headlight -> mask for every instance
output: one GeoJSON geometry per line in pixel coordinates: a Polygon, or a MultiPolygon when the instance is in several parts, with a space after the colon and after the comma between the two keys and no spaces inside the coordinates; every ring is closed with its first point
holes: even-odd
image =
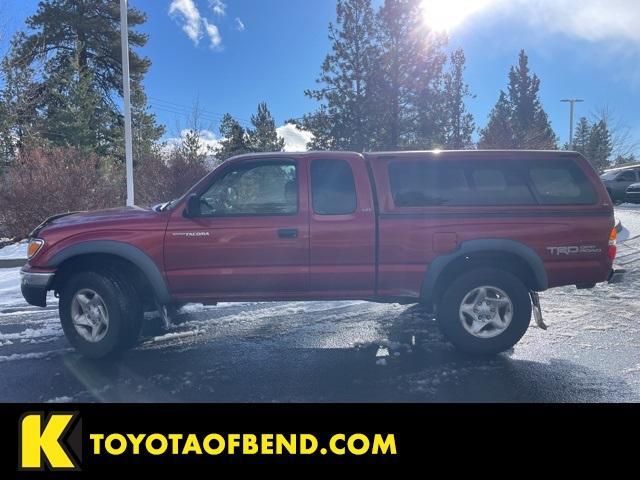
{"type": "Polygon", "coordinates": [[[30,259],[34,257],[40,250],[44,244],[44,240],[36,238],[30,240],[28,245],[27,254],[28,259],[30,259]]]}

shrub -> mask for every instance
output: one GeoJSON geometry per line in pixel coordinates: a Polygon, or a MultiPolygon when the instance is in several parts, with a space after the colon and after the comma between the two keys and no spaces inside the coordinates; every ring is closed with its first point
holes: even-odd
{"type": "Polygon", "coordinates": [[[172,192],[170,190],[170,171],[164,159],[160,155],[150,154],[149,155],[138,159],[134,166],[134,195],[136,205],[147,207],[170,200],[172,192]]]}
{"type": "Polygon", "coordinates": [[[59,213],[74,211],[99,209],[118,206],[124,204],[124,179],[122,170],[109,165],[96,155],[68,148],[36,149],[22,153],[0,179],[0,222],[9,236],[22,238],[47,217],[59,213]]]}
{"type": "MultiPolygon", "coordinates": [[[[4,236],[22,238],[46,218],[55,214],[75,211],[94,210],[124,206],[126,197],[125,165],[114,165],[109,161],[96,155],[69,148],[44,149],[39,148],[26,151],[18,156],[14,164],[0,176],[0,233],[4,236]]],[[[134,167],[135,204],[146,207],[176,198],[182,195],[208,172],[208,168],[201,162],[192,160],[175,149],[166,160],[162,155],[151,153],[137,161],[134,167]]]]}
{"type": "Polygon", "coordinates": [[[176,198],[184,194],[190,188],[209,172],[209,171],[202,160],[185,155],[180,150],[176,150],[170,155],[168,168],[170,177],[168,182],[168,186],[171,198],[176,198]]]}

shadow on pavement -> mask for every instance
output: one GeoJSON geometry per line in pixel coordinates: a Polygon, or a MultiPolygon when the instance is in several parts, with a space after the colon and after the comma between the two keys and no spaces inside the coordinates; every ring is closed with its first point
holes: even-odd
{"type": "MultiPolygon", "coordinates": [[[[599,402],[631,400],[633,391],[624,381],[562,359],[548,359],[544,362],[516,359],[509,353],[490,358],[475,358],[459,353],[443,340],[433,320],[418,307],[412,305],[380,325],[382,340],[349,348],[298,348],[291,339],[282,342],[248,338],[215,338],[205,342],[177,344],[165,349],[143,349],[129,352],[116,362],[91,362],[72,353],[63,355],[65,376],[71,376],[79,383],[74,401],[229,402],[599,402]]],[[[309,331],[295,324],[289,335],[310,335],[309,331]]]]}

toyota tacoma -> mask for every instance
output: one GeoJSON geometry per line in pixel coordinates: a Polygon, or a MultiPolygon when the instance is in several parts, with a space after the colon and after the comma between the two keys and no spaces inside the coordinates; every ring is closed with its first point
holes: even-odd
{"type": "Polygon", "coordinates": [[[589,288],[621,275],[611,267],[617,250],[612,201],[595,171],[581,155],[572,152],[490,151],[377,153],[324,152],[249,154],[226,161],[179,198],[155,208],[131,208],[57,215],[46,220],[31,233],[28,262],[22,269],[22,293],[29,304],[45,307],[48,290],[59,296],[59,313],[64,333],[75,348],[89,358],[105,357],[137,343],[145,311],[159,310],[166,321],[175,305],[193,302],[212,304],[219,302],[306,300],[366,300],[378,302],[420,303],[434,313],[445,337],[462,351],[489,355],[511,348],[525,334],[533,314],[542,327],[538,292],[565,285],[589,288]]]}

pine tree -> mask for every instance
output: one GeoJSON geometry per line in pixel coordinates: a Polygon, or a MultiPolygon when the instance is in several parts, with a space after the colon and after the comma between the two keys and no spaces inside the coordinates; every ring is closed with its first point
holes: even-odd
{"type": "MultiPolygon", "coordinates": [[[[43,86],[35,82],[35,68],[30,65],[26,65],[16,61],[15,55],[11,53],[4,58],[0,67],[3,73],[5,83],[2,91],[1,102],[6,116],[4,120],[0,139],[2,143],[3,161],[7,166],[12,163],[18,153],[34,143],[41,141],[37,130],[39,121],[38,112],[43,94],[43,86]]],[[[15,48],[15,39],[11,45],[15,48]]]]}
{"type": "Polygon", "coordinates": [[[77,65],[68,64],[64,70],[60,69],[56,76],[51,78],[46,86],[47,92],[47,101],[45,114],[39,120],[40,124],[38,130],[43,139],[52,145],[70,147],[80,150],[92,151],[100,156],[106,156],[112,153],[110,149],[118,139],[117,127],[110,123],[113,119],[110,110],[105,108],[100,97],[92,87],[93,76],[90,71],[83,75],[78,75],[77,65]]]}
{"type": "Polygon", "coordinates": [[[377,15],[378,42],[381,47],[372,84],[375,99],[374,108],[377,141],[376,148],[384,150],[394,150],[412,148],[423,149],[442,145],[444,122],[442,89],[443,69],[446,59],[443,49],[447,39],[428,30],[422,21],[422,14],[419,0],[386,0],[377,15]]]}
{"type": "Polygon", "coordinates": [[[531,74],[528,64],[528,58],[524,50],[520,50],[518,66],[512,66],[509,75],[509,85],[508,89],[509,99],[513,109],[511,121],[516,147],[526,149],[557,149],[557,138],[550,125],[547,114],[542,108],[539,96],[540,81],[536,74],[531,74]]]}
{"type": "Polygon", "coordinates": [[[601,119],[592,126],[587,147],[587,158],[596,170],[601,171],[610,166],[610,158],[613,151],[611,134],[605,121],[601,119]]]}
{"type": "Polygon", "coordinates": [[[464,81],[463,76],[465,68],[465,56],[463,50],[459,49],[451,53],[451,62],[450,71],[445,74],[444,81],[444,101],[443,110],[445,118],[443,131],[444,135],[443,142],[445,148],[450,149],[462,149],[469,148],[472,144],[472,135],[475,129],[473,117],[466,109],[465,98],[476,98],[471,93],[469,87],[464,81]]]}
{"type": "MultiPolygon", "coordinates": [[[[132,115],[132,124],[133,150],[134,162],[147,156],[158,157],[161,148],[159,141],[165,133],[165,127],[157,122],[156,115],[150,111],[150,108],[147,102],[147,96],[143,88],[136,88],[131,93],[132,115]]],[[[120,123],[120,138],[124,137],[124,122],[120,123]]]]}
{"type": "Polygon", "coordinates": [[[514,134],[511,125],[512,107],[505,93],[501,91],[498,101],[489,115],[489,120],[487,126],[480,131],[479,149],[511,149],[515,148],[514,134]]]}
{"type": "Polygon", "coordinates": [[[375,43],[375,17],[370,0],[338,0],[336,10],[337,15],[336,24],[329,25],[329,38],[332,43],[332,50],[323,63],[320,76],[317,81],[321,88],[306,91],[305,95],[322,103],[318,111],[305,115],[301,123],[302,127],[313,133],[314,139],[310,147],[316,149],[330,148],[363,151],[371,146],[371,119],[370,108],[372,97],[369,88],[374,64],[377,54],[375,43]]]}
{"type": "Polygon", "coordinates": [[[182,135],[181,141],[176,150],[176,153],[182,157],[187,164],[192,165],[205,166],[206,161],[213,152],[206,146],[202,140],[201,132],[199,130],[189,129],[182,135]]]}
{"type": "Polygon", "coordinates": [[[250,118],[254,129],[248,129],[248,142],[252,151],[257,152],[275,152],[284,150],[285,143],[283,138],[279,138],[276,129],[275,122],[268,108],[267,104],[264,102],[258,105],[257,113],[250,118]]]}
{"type": "Polygon", "coordinates": [[[379,72],[376,76],[375,88],[378,101],[376,105],[376,117],[378,143],[377,148],[384,150],[397,150],[407,145],[409,133],[413,129],[412,119],[405,107],[410,105],[414,91],[413,79],[415,75],[415,67],[417,44],[411,32],[415,29],[416,18],[411,10],[409,0],[386,0],[377,15],[378,38],[381,48],[380,56],[376,70],[379,72]]]}
{"type": "MultiPolygon", "coordinates": [[[[13,39],[11,51],[5,66],[5,71],[28,67],[40,72],[31,88],[40,92],[37,113],[41,121],[40,132],[49,142],[59,145],[80,145],[98,152],[107,151],[123,158],[123,130],[118,97],[122,97],[122,70],[120,54],[120,22],[119,3],[114,0],[44,0],[39,3],[37,12],[26,20],[28,32],[19,32],[13,39]],[[94,122],[95,136],[89,139],[83,131],[76,137],[65,113],[75,110],[92,113],[101,120],[94,122]],[[76,93],[65,98],[58,89],[61,85],[67,87],[66,93],[76,93]],[[71,104],[83,100],[88,102],[82,105],[71,104]],[[86,140],[93,143],[83,144],[86,140]]],[[[163,132],[146,110],[146,99],[142,93],[142,80],[150,65],[149,60],[130,50],[130,74],[134,107],[134,130],[144,131],[139,137],[150,144],[159,139],[163,132]]],[[[133,49],[146,45],[147,36],[134,29],[147,19],[138,9],[128,8],[129,43],[133,49]]]]}
{"type": "Polygon", "coordinates": [[[11,134],[11,125],[9,119],[9,114],[6,105],[0,100],[0,176],[2,175],[5,168],[9,166],[13,158],[13,144],[11,134]]]}
{"type": "Polygon", "coordinates": [[[245,129],[229,114],[225,114],[221,122],[220,131],[222,138],[219,149],[216,153],[216,159],[221,162],[236,155],[247,153],[252,151],[250,147],[245,129]]]}
{"type": "Polygon", "coordinates": [[[589,122],[586,117],[581,117],[578,123],[574,134],[573,141],[573,150],[578,152],[587,157],[588,155],[589,144],[591,133],[592,128],[589,122]]]}
{"type": "Polygon", "coordinates": [[[528,65],[528,58],[523,50],[520,50],[518,65],[511,67],[509,75],[508,97],[502,90],[498,102],[490,114],[488,126],[481,130],[480,148],[543,149],[557,149],[557,138],[551,127],[548,117],[541,104],[539,97],[540,80],[535,74],[531,74],[528,65]]]}

